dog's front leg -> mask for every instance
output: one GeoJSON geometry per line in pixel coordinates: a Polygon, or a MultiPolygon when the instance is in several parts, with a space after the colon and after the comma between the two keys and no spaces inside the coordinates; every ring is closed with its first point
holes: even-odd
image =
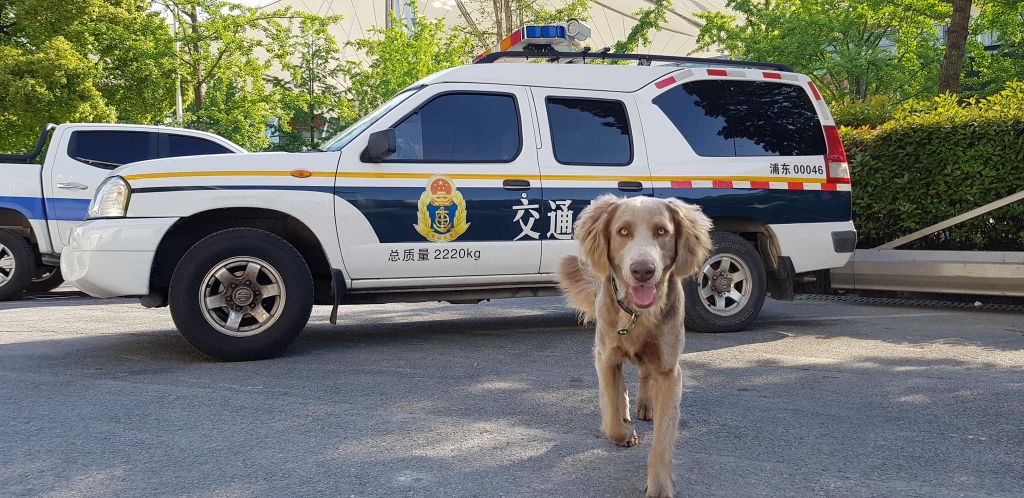
{"type": "Polygon", "coordinates": [[[628,419],[629,415],[628,401],[622,374],[622,358],[613,358],[598,351],[595,354],[595,364],[598,376],[600,395],[600,408],[602,420],[602,432],[614,443],[619,446],[626,447],[634,446],[637,442],[637,435],[628,419]]]}
{"type": "Polygon", "coordinates": [[[648,463],[648,475],[646,493],[646,497],[674,497],[673,480],[673,457],[680,413],[680,402],[682,386],[680,369],[677,365],[671,372],[653,372],[649,384],[652,388],[650,398],[653,405],[654,427],[653,441],[648,463]]]}
{"type": "Polygon", "coordinates": [[[637,417],[639,420],[650,421],[653,417],[653,408],[651,402],[651,394],[652,390],[651,381],[651,375],[648,369],[641,367],[639,370],[639,381],[636,402],[637,417]]]}

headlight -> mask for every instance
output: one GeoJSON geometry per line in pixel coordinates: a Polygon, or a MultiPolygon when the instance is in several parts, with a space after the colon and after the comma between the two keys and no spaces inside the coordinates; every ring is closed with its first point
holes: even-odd
{"type": "Polygon", "coordinates": [[[107,179],[99,186],[87,212],[89,218],[102,218],[125,217],[131,193],[131,189],[128,183],[121,177],[115,176],[107,179]]]}

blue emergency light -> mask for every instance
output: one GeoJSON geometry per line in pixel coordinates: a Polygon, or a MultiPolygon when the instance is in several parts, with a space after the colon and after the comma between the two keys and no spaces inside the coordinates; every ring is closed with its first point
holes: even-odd
{"type": "Polygon", "coordinates": [[[527,26],[524,28],[525,32],[525,38],[542,38],[547,39],[556,38],[567,39],[566,29],[565,26],[559,25],[545,25],[541,26],[527,26]]]}

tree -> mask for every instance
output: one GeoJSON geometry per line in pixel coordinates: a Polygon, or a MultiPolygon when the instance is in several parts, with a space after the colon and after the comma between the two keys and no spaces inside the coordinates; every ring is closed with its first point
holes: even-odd
{"type": "Polygon", "coordinates": [[[284,76],[272,76],[268,79],[281,93],[282,114],[274,126],[278,141],[274,148],[278,150],[294,151],[318,147],[320,138],[331,136],[341,129],[342,125],[354,120],[351,105],[344,97],[339,85],[343,70],[340,59],[337,41],[328,29],[331,24],[338,21],[340,16],[303,18],[285,37],[274,41],[274,58],[284,76]]]}
{"type": "Polygon", "coordinates": [[[352,104],[354,112],[359,116],[367,114],[388,100],[398,92],[420,79],[440,70],[468,63],[472,56],[470,41],[466,36],[445,26],[443,19],[434,20],[418,15],[412,19],[412,32],[407,32],[404,24],[396,19],[389,28],[372,28],[371,37],[353,42],[355,48],[362,51],[370,61],[365,67],[361,62],[352,61],[346,62],[343,73],[350,83],[345,93],[352,104]]]}
{"type": "Polygon", "coordinates": [[[77,52],[69,42],[60,36],[44,42],[36,51],[28,52],[7,46],[0,46],[0,151],[28,151],[36,141],[41,126],[48,122],[111,122],[115,120],[115,111],[108,105],[97,87],[101,75],[95,64],[77,52]]]}
{"type": "Polygon", "coordinates": [[[934,27],[950,17],[950,5],[941,0],[729,0],[726,5],[739,15],[720,12],[706,12],[695,14],[706,23],[699,32],[696,51],[718,49],[737,59],[785,63],[816,78],[823,93],[832,101],[847,98],[862,100],[871,95],[887,95],[899,100],[933,95],[937,87],[937,75],[942,49],[934,27]]]}
{"type": "Polygon", "coordinates": [[[616,42],[611,49],[616,53],[628,53],[635,52],[640,44],[647,45],[651,44],[650,31],[658,31],[667,20],[667,14],[672,4],[672,0],[654,0],[652,7],[640,10],[633,14],[638,20],[624,39],[616,42]]]}
{"type": "Polygon", "coordinates": [[[978,96],[990,95],[1001,90],[1007,82],[1024,80],[1024,0],[980,0],[977,4],[979,13],[970,26],[971,37],[966,41],[970,55],[968,62],[969,71],[964,78],[964,89],[962,93],[978,96]],[[988,47],[978,38],[983,36],[988,42],[988,47]]]}
{"type": "Polygon", "coordinates": [[[182,79],[183,97],[187,107],[184,125],[220,134],[251,150],[263,149],[270,143],[265,134],[267,124],[278,114],[280,94],[266,84],[264,76],[272,70],[272,58],[259,56],[267,52],[271,40],[281,40],[291,36],[290,27],[283,21],[310,17],[306,14],[297,14],[288,9],[266,11],[223,0],[153,0],[168,12],[179,28],[175,35],[180,45],[178,69],[182,79]]]}
{"type": "MultiPolygon", "coordinates": [[[[149,10],[149,2],[142,0],[79,0],[62,3],[58,8],[49,0],[0,0],[0,46],[7,48],[3,61],[9,70],[16,70],[23,81],[13,83],[24,92],[31,80],[35,86],[32,91],[39,100],[19,102],[21,115],[11,119],[14,107],[6,107],[7,118],[0,132],[5,137],[27,133],[13,126],[29,128],[28,134],[34,136],[46,119],[60,121],[71,119],[151,123],[162,122],[173,107],[173,82],[165,76],[173,71],[175,63],[171,35],[165,22],[156,13],[149,10]],[[59,101],[64,109],[52,109],[43,106],[59,101]],[[58,74],[75,75],[71,80],[61,81],[58,74]],[[33,60],[41,62],[37,67],[24,62],[33,60]]],[[[5,86],[0,91],[10,94],[16,89],[5,86]]]]}
{"type": "Polygon", "coordinates": [[[952,16],[946,32],[946,50],[940,72],[938,93],[958,93],[960,84],[960,76],[963,69],[963,61],[965,56],[970,18],[972,0],[951,0],[952,6],[952,16]]]}

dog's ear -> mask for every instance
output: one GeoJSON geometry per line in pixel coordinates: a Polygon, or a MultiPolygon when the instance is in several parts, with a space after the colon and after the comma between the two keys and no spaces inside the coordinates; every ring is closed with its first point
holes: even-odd
{"type": "Polygon", "coordinates": [[[675,199],[667,199],[668,209],[674,223],[676,235],[674,271],[679,278],[687,278],[699,272],[702,266],[707,259],[711,248],[710,234],[712,227],[712,222],[702,211],[698,206],[675,199]]]}
{"type": "Polygon", "coordinates": [[[609,242],[608,225],[621,198],[609,194],[599,197],[581,212],[575,226],[575,233],[581,248],[581,259],[592,272],[602,277],[610,274],[609,257],[609,242]]]}

